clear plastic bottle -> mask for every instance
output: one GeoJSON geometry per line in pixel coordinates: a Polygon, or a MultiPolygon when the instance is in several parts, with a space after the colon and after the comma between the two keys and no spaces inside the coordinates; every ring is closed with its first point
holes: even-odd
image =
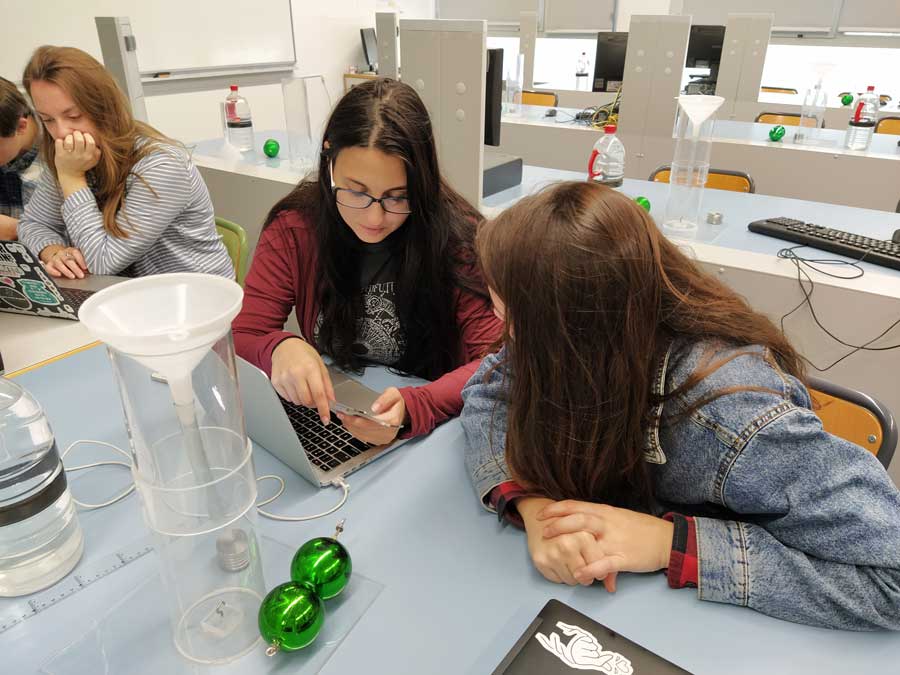
{"type": "Polygon", "coordinates": [[[238,94],[238,85],[230,85],[230,92],[225,100],[225,118],[228,142],[242,152],[252,150],[254,143],[254,136],[250,108],[246,99],[238,94]]]}
{"type": "Polygon", "coordinates": [[[590,79],[589,75],[590,61],[586,53],[587,52],[581,52],[576,65],[576,90],[586,91],[590,91],[590,79]]]}
{"type": "Polygon", "coordinates": [[[607,124],[604,128],[604,135],[595,144],[590,157],[588,169],[589,179],[613,187],[622,185],[624,176],[625,154],[625,147],[616,135],[617,126],[613,124],[607,124]]]}
{"type": "Polygon", "coordinates": [[[871,142],[877,120],[879,101],[874,86],[868,86],[866,93],[860,96],[856,103],[848,125],[845,141],[846,148],[853,150],[866,150],[871,142]]]}
{"type": "Polygon", "coordinates": [[[4,378],[0,378],[0,597],[10,597],[29,594],[50,586],[71,571],[82,556],[83,538],[66,480],[66,476],[49,423],[35,399],[18,385],[4,378]]]}
{"type": "Polygon", "coordinates": [[[823,125],[827,100],[827,96],[822,86],[821,78],[813,88],[807,90],[801,110],[801,119],[794,135],[794,142],[815,144],[819,139],[818,131],[823,125]]]}

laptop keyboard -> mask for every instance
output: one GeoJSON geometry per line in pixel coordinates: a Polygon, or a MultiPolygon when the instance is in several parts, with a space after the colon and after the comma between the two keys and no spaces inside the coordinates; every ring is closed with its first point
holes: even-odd
{"type": "Polygon", "coordinates": [[[75,313],[77,313],[81,306],[95,291],[80,289],[59,287],[59,291],[66,303],[70,305],[75,313]]]}
{"type": "Polygon", "coordinates": [[[375,446],[355,438],[342,426],[340,420],[332,414],[329,426],[323,426],[316,409],[294,404],[284,399],[280,399],[284,409],[301,441],[304,449],[311,462],[323,471],[330,471],[370,448],[375,446]]]}

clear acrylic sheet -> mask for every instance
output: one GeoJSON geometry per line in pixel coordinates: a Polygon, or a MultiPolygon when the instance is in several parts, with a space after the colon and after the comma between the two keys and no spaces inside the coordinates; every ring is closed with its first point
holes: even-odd
{"type": "MultiPolygon", "coordinates": [[[[316,673],[320,670],[381,592],[383,585],[355,572],[346,589],[339,597],[326,601],[326,615],[322,630],[311,646],[297,652],[276,654],[273,658],[265,655],[266,646],[260,638],[259,647],[246,656],[229,664],[208,667],[190,662],[180,656],[174,647],[168,609],[161,600],[162,582],[155,572],[132,593],[115,605],[80,638],[45,663],[39,672],[49,675],[109,674],[113,675],[163,674],[169,675],[210,672],[214,667],[216,673],[251,675],[259,673],[316,673]]],[[[265,577],[269,588],[289,580],[290,564],[296,549],[267,537],[262,537],[262,552],[265,577]]]]}

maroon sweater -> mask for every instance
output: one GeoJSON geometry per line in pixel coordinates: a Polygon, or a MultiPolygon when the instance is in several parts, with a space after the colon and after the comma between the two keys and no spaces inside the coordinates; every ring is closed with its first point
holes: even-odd
{"type": "MultiPolygon", "coordinates": [[[[236,350],[239,355],[271,376],[272,352],[279,343],[295,334],[284,331],[284,325],[291,311],[295,311],[303,339],[318,349],[313,340],[313,329],[320,310],[316,293],[318,274],[318,251],[313,226],[296,211],[283,211],[263,231],[255,252],[251,268],[245,280],[243,308],[232,324],[236,350]]],[[[411,428],[404,436],[416,436],[428,433],[438,424],[459,413],[462,407],[461,389],[474,372],[488,348],[502,333],[502,323],[494,316],[489,300],[458,288],[453,295],[461,339],[457,368],[425,386],[400,388],[411,423],[411,428]]]]}

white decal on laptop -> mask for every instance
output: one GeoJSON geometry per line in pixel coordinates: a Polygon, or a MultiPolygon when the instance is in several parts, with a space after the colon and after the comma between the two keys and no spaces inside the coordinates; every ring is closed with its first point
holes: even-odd
{"type": "Polygon", "coordinates": [[[633,669],[629,659],[616,652],[604,651],[594,635],[577,626],[558,621],[556,625],[563,634],[571,638],[568,643],[564,644],[556,632],[551,633],[549,637],[539,632],[535,636],[539,643],[548,651],[555,655],[571,669],[596,671],[613,675],[633,675],[633,669]]]}

